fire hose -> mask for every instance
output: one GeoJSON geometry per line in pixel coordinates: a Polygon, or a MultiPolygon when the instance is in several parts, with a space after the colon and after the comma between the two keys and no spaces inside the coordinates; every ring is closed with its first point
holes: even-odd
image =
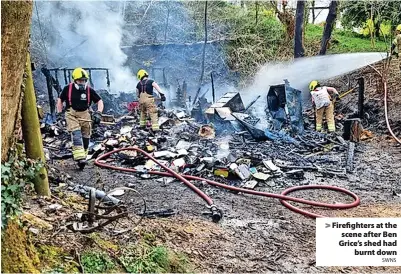
{"type": "Polygon", "coordinates": [[[388,112],[387,91],[387,81],[383,81],[384,91],[384,100],[385,114],[386,124],[389,131],[393,138],[400,144],[401,144],[401,140],[397,138],[392,130],[390,125],[389,122],[388,116],[388,112]]]}
{"type": "Polygon", "coordinates": [[[334,186],[322,185],[309,185],[297,186],[286,189],[280,194],[271,193],[258,191],[226,185],[215,181],[190,175],[183,175],[178,173],[161,163],[151,155],[141,149],[133,147],[126,147],[108,152],[98,157],[95,161],[95,165],[105,168],[128,172],[145,173],[156,175],[174,177],[178,179],[208,203],[211,213],[213,222],[218,222],[222,217],[222,211],[214,204],[212,199],[190,182],[187,180],[198,180],[214,186],[223,188],[225,189],[248,194],[280,199],[281,204],[293,211],[312,218],[325,217],[311,212],[306,211],[294,206],[286,201],[290,201],[318,207],[324,207],[332,209],[346,209],[355,207],[360,204],[360,198],[352,192],[346,189],[334,186]],[[147,171],[137,170],[133,168],[129,168],[113,166],[106,163],[101,162],[101,160],[111,155],[124,150],[128,150],[137,151],[153,161],[168,172],[154,171],[147,171]],[[354,201],[348,204],[331,204],[307,200],[289,196],[286,194],[301,190],[307,190],[310,189],[320,189],[331,190],[344,193],[352,197],[354,201]]]}
{"type": "MultiPolygon", "coordinates": [[[[386,124],[389,131],[389,132],[396,141],[400,144],[401,144],[401,140],[397,138],[392,130],[389,122],[388,113],[388,105],[387,98],[388,94],[387,87],[387,81],[382,73],[379,72],[376,68],[371,65],[368,65],[374,70],[375,70],[378,75],[382,78],[384,93],[384,100],[385,116],[386,124]]],[[[391,58],[390,59],[391,61],[391,58]]]]}

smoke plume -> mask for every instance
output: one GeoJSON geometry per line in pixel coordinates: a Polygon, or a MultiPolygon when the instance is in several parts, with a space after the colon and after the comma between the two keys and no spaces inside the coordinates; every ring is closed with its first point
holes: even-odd
{"type": "MultiPolygon", "coordinates": [[[[100,67],[109,68],[111,81],[110,91],[114,93],[131,91],[135,90],[136,81],[135,76],[124,64],[127,60],[127,57],[120,48],[123,35],[123,26],[124,22],[120,10],[120,2],[84,1],[59,1],[61,2],[49,1],[44,2],[40,1],[35,3],[35,7],[32,30],[32,46],[39,48],[35,52],[41,51],[46,53],[46,62],[48,67],[66,67],[70,68],[79,67],[100,67]]],[[[106,73],[95,72],[92,76],[96,89],[107,88],[106,73]]]]}

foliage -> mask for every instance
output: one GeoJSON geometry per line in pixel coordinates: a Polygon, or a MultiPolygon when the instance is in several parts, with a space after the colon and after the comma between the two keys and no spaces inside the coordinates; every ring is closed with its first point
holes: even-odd
{"type": "Polygon", "coordinates": [[[395,1],[384,0],[382,1],[344,1],[341,8],[342,14],[342,24],[347,27],[362,27],[366,23],[368,19],[372,18],[375,25],[375,30],[377,30],[381,23],[385,21],[392,22],[393,25],[400,24],[397,22],[401,22],[401,2],[395,1]]]}
{"type": "Polygon", "coordinates": [[[33,189],[33,181],[36,176],[43,165],[42,162],[24,158],[20,153],[11,153],[8,161],[1,165],[1,205],[2,225],[2,229],[7,225],[7,221],[11,218],[13,218],[21,213],[21,208],[23,200],[23,195],[26,189],[33,189]]]}
{"type": "MultiPolygon", "coordinates": [[[[368,52],[387,51],[387,46],[385,42],[381,41],[376,41],[375,46],[376,47],[372,47],[370,39],[365,37],[361,34],[348,30],[343,30],[335,29],[333,32],[329,48],[327,53],[339,53],[362,52],[368,52]]],[[[308,24],[306,28],[305,39],[306,47],[313,47],[314,42],[316,44],[316,48],[320,45],[320,41],[323,31],[323,27],[316,25],[308,24]]]]}
{"type": "Polygon", "coordinates": [[[178,255],[169,251],[166,247],[162,246],[154,246],[142,243],[137,245],[128,247],[124,250],[120,259],[125,268],[128,272],[135,273],[180,273],[187,272],[186,268],[188,262],[186,258],[182,255],[178,255]]]}
{"type": "Polygon", "coordinates": [[[107,254],[103,252],[93,251],[86,251],[86,252],[82,254],[81,259],[82,264],[86,273],[105,273],[109,272],[114,269],[115,265],[112,260],[107,254]]]}
{"type": "MultiPolygon", "coordinates": [[[[374,32],[375,30],[375,26],[373,20],[369,19],[364,23],[362,30],[361,28],[361,34],[365,36],[365,37],[370,36],[371,31],[374,32]]],[[[380,36],[387,36],[391,34],[391,23],[390,23],[387,21],[380,23],[380,36]]]]}
{"type": "MultiPolygon", "coordinates": [[[[238,72],[242,75],[247,76],[260,66],[270,59],[275,57],[285,37],[284,27],[277,19],[273,10],[266,7],[259,2],[257,7],[253,2],[246,3],[246,8],[228,3],[223,1],[211,1],[208,5],[208,40],[222,40],[224,46],[227,64],[232,71],[238,72]]],[[[203,25],[204,7],[204,2],[194,1],[188,1],[187,5],[188,9],[195,21],[197,26],[197,30],[196,39],[201,40],[204,35],[203,25]]]]}

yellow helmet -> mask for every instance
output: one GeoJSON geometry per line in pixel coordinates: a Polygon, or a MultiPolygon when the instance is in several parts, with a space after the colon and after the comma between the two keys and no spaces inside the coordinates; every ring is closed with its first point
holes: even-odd
{"type": "Polygon", "coordinates": [[[80,68],[75,68],[72,73],[72,78],[74,81],[76,80],[83,79],[87,79],[85,80],[89,79],[89,76],[87,72],[83,69],[79,67],[80,68]]]}
{"type": "Polygon", "coordinates": [[[149,76],[147,72],[148,71],[143,70],[145,69],[140,69],[137,73],[137,78],[140,80],[142,80],[143,77],[148,76],[149,76]]]}
{"type": "Polygon", "coordinates": [[[319,84],[320,83],[316,80],[314,80],[310,82],[309,87],[310,91],[316,90],[315,89],[319,84]]]}
{"type": "Polygon", "coordinates": [[[396,30],[401,32],[401,24],[399,24],[396,28],[396,30]]]}

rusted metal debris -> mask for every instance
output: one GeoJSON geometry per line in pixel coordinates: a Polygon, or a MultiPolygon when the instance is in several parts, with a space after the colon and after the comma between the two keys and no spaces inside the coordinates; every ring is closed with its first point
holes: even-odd
{"type": "MultiPolygon", "coordinates": [[[[66,227],[75,232],[86,233],[90,233],[100,229],[118,220],[123,218],[131,220],[130,213],[134,209],[130,208],[130,204],[121,200],[115,198],[114,196],[119,196],[124,195],[125,192],[132,191],[138,194],[139,192],[132,188],[126,187],[119,187],[112,190],[106,194],[103,192],[90,187],[81,187],[81,195],[83,193],[88,195],[88,210],[82,213],[80,222],[75,222],[66,227]],[[97,200],[98,204],[96,205],[97,200]]],[[[143,216],[146,212],[146,203],[142,196],[141,198],[143,201],[143,211],[136,214],[138,216],[143,216]]],[[[129,228],[132,229],[143,219],[141,218],[129,228]]]]}

